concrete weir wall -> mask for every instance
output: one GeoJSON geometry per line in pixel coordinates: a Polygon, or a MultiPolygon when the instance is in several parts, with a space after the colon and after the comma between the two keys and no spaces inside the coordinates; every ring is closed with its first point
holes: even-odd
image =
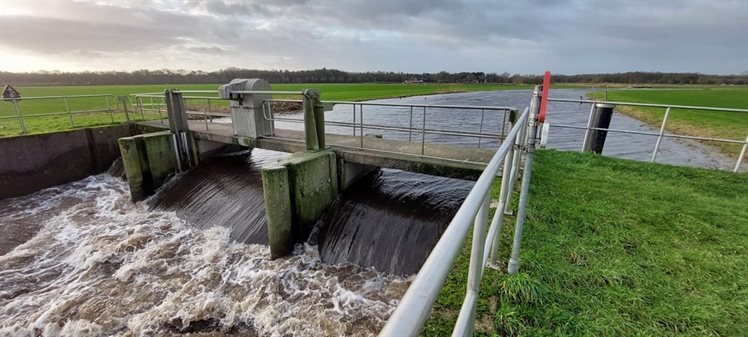
{"type": "Polygon", "coordinates": [[[133,201],[143,200],[154,193],[156,189],[165,183],[170,175],[174,174],[178,168],[177,160],[174,151],[171,132],[167,131],[158,132],[120,138],[118,142],[128,183],[133,201]]]}
{"type": "Polygon", "coordinates": [[[90,175],[106,171],[114,160],[121,155],[117,143],[118,138],[129,136],[138,131],[131,125],[113,126],[81,129],[58,132],[4,138],[0,138],[0,199],[5,198],[25,195],[46,188],[78,180],[90,175]]]}
{"type": "Polygon", "coordinates": [[[379,168],[371,166],[346,162],[332,150],[316,152],[298,152],[273,164],[263,166],[261,170],[266,211],[271,258],[282,257],[292,252],[295,243],[302,242],[308,238],[317,220],[336,198],[340,192],[362,177],[379,168]]]}
{"type": "Polygon", "coordinates": [[[264,166],[261,170],[268,228],[268,234],[272,258],[281,257],[290,253],[293,249],[294,243],[303,241],[308,237],[318,217],[328,208],[339,192],[336,161],[336,154],[330,150],[319,152],[302,152],[296,153],[274,164],[264,166]]]}

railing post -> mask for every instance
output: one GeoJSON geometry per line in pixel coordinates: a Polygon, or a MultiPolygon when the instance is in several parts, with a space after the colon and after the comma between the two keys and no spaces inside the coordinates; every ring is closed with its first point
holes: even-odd
{"type": "Polygon", "coordinates": [[[656,142],[651,159],[651,162],[655,162],[657,154],[664,134],[666,123],[668,119],[671,109],[672,108],[668,107],[665,112],[664,116],[659,132],[658,138],[657,138],[656,142]]]}
{"type": "Polygon", "coordinates": [[[596,103],[592,103],[591,106],[589,114],[584,137],[581,151],[583,152],[587,151],[589,138],[590,138],[590,134],[592,125],[595,108],[596,103]]]}
{"type": "Polygon", "coordinates": [[[496,212],[495,217],[498,217],[496,226],[498,226],[496,233],[492,238],[488,239],[492,241],[490,255],[490,265],[495,268],[497,268],[498,256],[498,250],[500,243],[500,236],[503,225],[503,215],[505,214],[504,210],[506,209],[507,201],[510,200],[511,193],[510,186],[510,179],[514,155],[514,151],[510,151],[506,155],[503,166],[503,170],[501,182],[501,187],[498,204],[496,208],[496,212]]]}
{"type": "Polygon", "coordinates": [[[128,96],[118,96],[118,100],[122,103],[125,116],[125,121],[128,122],[130,121],[129,115],[128,106],[127,102],[129,101],[128,96]]]}
{"type": "Polygon", "coordinates": [[[19,124],[21,130],[21,134],[25,134],[28,132],[27,131],[20,109],[19,110],[17,99],[14,99],[11,101],[15,111],[19,124]]]}
{"type": "Polygon", "coordinates": [[[477,302],[483,270],[483,258],[489,207],[490,207],[491,193],[490,188],[486,193],[483,202],[476,215],[474,221],[472,242],[466,294],[459,316],[454,328],[452,336],[472,336],[473,332],[475,316],[475,307],[477,302]]]}
{"type": "Polygon", "coordinates": [[[499,143],[502,143],[505,139],[505,129],[507,117],[507,109],[503,110],[501,126],[499,143]]]}
{"type": "Polygon", "coordinates": [[[208,118],[209,104],[210,100],[208,98],[207,100],[207,104],[203,111],[204,113],[204,122],[206,131],[209,130],[208,122],[208,118]]]}
{"type": "Polygon", "coordinates": [[[738,158],[734,171],[736,173],[739,171],[740,167],[742,164],[743,159],[745,156],[748,149],[748,136],[747,136],[744,144],[738,158]]]}
{"type": "Polygon", "coordinates": [[[364,148],[364,127],[363,108],[363,104],[359,104],[359,113],[360,119],[359,117],[360,127],[359,133],[360,141],[360,148],[364,148]]]}
{"type": "MultiPolygon", "coordinates": [[[[528,119],[528,135],[525,149],[526,155],[520,192],[520,195],[512,249],[507,270],[509,274],[516,274],[519,269],[519,255],[521,247],[521,243],[526,215],[526,211],[529,198],[529,190],[534,156],[538,122],[537,120],[540,103],[539,87],[536,87],[533,99],[530,109],[531,113],[528,119]]],[[[542,90],[548,90],[546,87],[542,90]]]]}
{"type": "Polygon", "coordinates": [[[478,148],[481,148],[482,138],[482,134],[484,121],[485,109],[481,110],[481,117],[479,131],[480,137],[479,135],[478,142],[478,148]]]}
{"type": "Polygon", "coordinates": [[[75,127],[71,111],[67,102],[67,98],[63,98],[64,104],[69,117],[71,127],[75,127]]]}
{"type": "MultiPolygon", "coordinates": [[[[523,152],[522,147],[524,143],[525,135],[527,128],[522,127],[514,142],[514,146],[512,158],[513,160],[511,167],[511,173],[509,179],[509,191],[513,190],[518,178],[520,170],[520,166],[523,152]]],[[[512,214],[511,207],[511,198],[507,198],[503,212],[508,215],[512,214]]],[[[516,119],[512,124],[515,124],[517,120],[516,119]]],[[[523,123],[527,123],[525,120],[523,123]]]]}
{"type": "MultiPolygon", "coordinates": [[[[110,115],[111,122],[114,123],[114,111],[116,108],[116,106],[115,105],[115,109],[112,109],[109,103],[109,96],[104,96],[105,98],[107,109],[109,111],[110,115]]],[[[116,104],[116,101],[115,102],[116,104]]]]}
{"type": "MultiPolygon", "coordinates": [[[[145,121],[144,110],[144,103],[142,97],[138,97],[137,99],[141,114],[141,118],[144,122],[145,121]]],[[[161,122],[161,125],[163,125],[163,118],[160,118],[161,122]]]]}
{"type": "Polygon", "coordinates": [[[409,142],[413,141],[412,140],[412,136],[413,120],[413,106],[410,107],[409,126],[409,142]]]}
{"type": "Polygon", "coordinates": [[[422,157],[425,153],[425,140],[426,130],[425,132],[426,124],[426,113],[427,111],[425,105],[423,108],[423,117],[422,126],[421,152],[422,157]]]}

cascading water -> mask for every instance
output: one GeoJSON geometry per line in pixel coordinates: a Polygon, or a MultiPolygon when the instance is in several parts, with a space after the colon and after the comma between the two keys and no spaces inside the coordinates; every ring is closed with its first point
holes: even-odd
{"type": "Polygon", "coordinates": [[[0,200],[0,336],[175,336],[189,333],[194,336],[295,336],[327,335],[368,336],[377,334],[407,288],[409,280],[401,276],[416,273],[473,184],[469,182],[384,169],[352,186],[338,198],[317,224],[318,246],[301,243],[291,257],[270,261],[259,167],[264,163],[279,159],[283,154],[259,149],[219,156],[186,173],[180,174],[145,202],[131,204],[126,183],[118,177],[103,174],[17,198],[0,200]]]}
{"type": "MultiPolygon", "coordinates": [[[[0,336],[176,336],[188,333],[192,336],[310,336],[326,335],[371,336],[378,332],[408,286],[409,280],[349,264],[331,265],[322,262],[316,247],[300,244],[289,258],[270,260],[268,248],[264,245],[236,243],[230,237],[231,227],[213,226],[208,228],[192,225],[177,216],[180,212],[152,209],[143,203],[131,204],[126,182],[107,174],[102,174],[19,198],[1,200],[0,227],[2,233],[26,232],[7,242],[7,236],[0,237],[0,245],[6,254],[0,255],[0,336]]],[[[227,219],[216,215],[213,219],[227,219]]]]}
{"type": "Polygon", "coordinates": [[[330,264],[353,263],[363,266],[373,266],[378,270],[400,275],[409,275],[417,272],[446,228],[472,187],[473,182],[392,170],[382,169],[379,173],[369,176],[353,185],[339,197],[317,223],[318,236],[317,240],[322,260],[330,264]]]}
{"type": "Polygon", "coordinates": [[[237,242],[248,243],[267,244],[267,233],[261,175],[260,170],[262,164],[280,159],[287,155],[279,152],[255,149],[215,156],[194,169],[175,177],[147,202],[155,209],[176,211],[178,216],[191,224],[201,228],[209,228],[213,226],[220,226],[228,228],[230,232],[230,238],[237,242]]]}

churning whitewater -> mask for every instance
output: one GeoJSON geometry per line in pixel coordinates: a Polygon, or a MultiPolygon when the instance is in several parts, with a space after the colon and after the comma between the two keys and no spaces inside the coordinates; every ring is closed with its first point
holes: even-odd
{"type": "Polygon", "coordinates": [[[229,229],[223,227],[197,228],[178,218],[174,212],[150,210],[145,203],[131,204],[125,181],[107,174],[102,174],[19,198],[0,200],[0,242],[0,269],[0,336],[172,336],[188,334],[192,336],[303,336],[336,335],[367,336],[379,331],[408,286],[406,279],[351,265],[329,265],[322,263],[316,247],[300,244],[292,257],[270,261],[268,248],[264,245],[235,243],[229,237],[229,229]]]}

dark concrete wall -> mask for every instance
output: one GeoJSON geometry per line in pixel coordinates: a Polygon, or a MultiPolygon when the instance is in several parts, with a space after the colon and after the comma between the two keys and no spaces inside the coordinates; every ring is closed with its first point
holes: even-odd
{"type": "Polygon", "coordinates": [[[45,188],[78,180],[90,175],[106,171],[114,160],[120,156],[120,152],[117,140],[122,137],[130,136],[134,133],[139,133],[130,125],[126,124],[115,126],[82,129],[51,133],[4,138],[0,138],[0,199],[28,194],[45,188]]]}

